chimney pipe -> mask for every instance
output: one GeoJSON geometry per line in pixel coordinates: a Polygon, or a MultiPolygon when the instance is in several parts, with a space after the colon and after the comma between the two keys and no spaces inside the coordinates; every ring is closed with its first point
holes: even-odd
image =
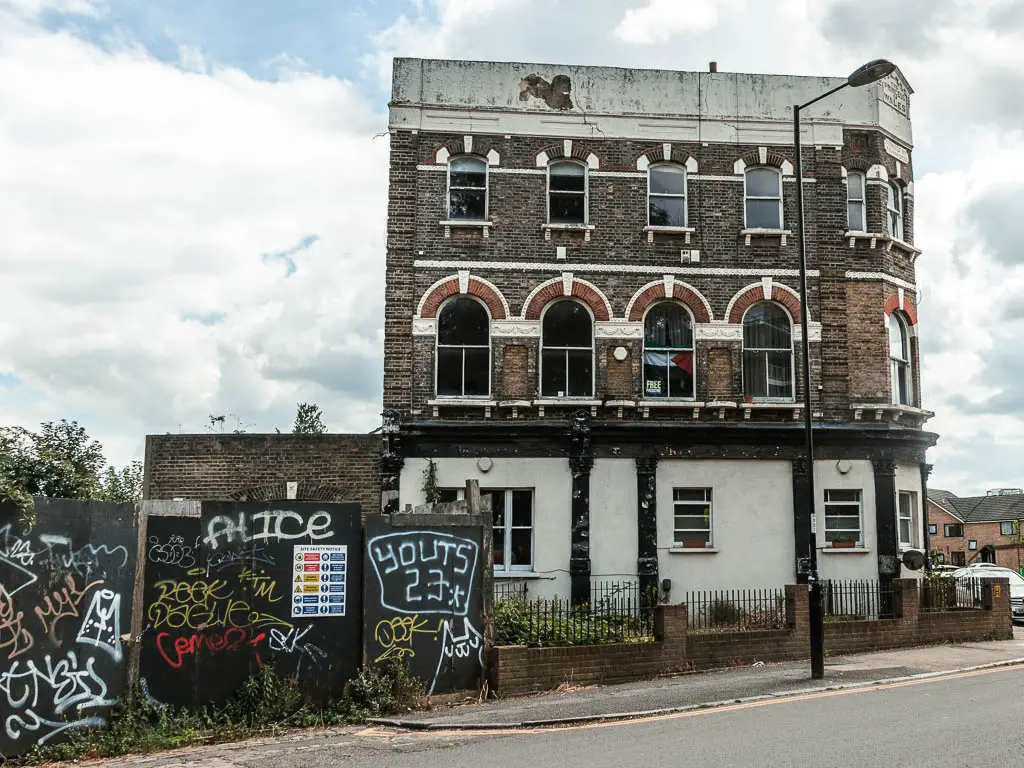
{"type": "Polygon", "coordinates": [[[718,69],[718,66],[716,61],[713,61],[709,62],[709,71],[712,73],[717,73],[718,69]]]}

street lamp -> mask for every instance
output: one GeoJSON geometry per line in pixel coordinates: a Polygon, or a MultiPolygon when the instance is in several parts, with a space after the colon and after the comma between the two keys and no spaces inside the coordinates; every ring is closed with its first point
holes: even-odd
{"type": "MultiPolygon", "coordinates": [[[[816,505],[814,474],[814,455],[812,425],[812,403],[810,383],[809,322],[805,233],[803,209],[803,185],[800,114],[802,110],[846,87],[859,87],[878,81],[894,71],[896,66],[883,58],[866,63],[849,75],[846,82],[803,104],[794,106],[794,129],[797,219],[800,264],[802,343],[805,445],[808,465],[807,495],[810,512],[810,520],[814,520],[816,505]]],[[[818,578],[815,526],[809,522],[808,572],[810,637],[812,679],[821,679],[824,675],[824,620],[821,583],[818,578]]]]}

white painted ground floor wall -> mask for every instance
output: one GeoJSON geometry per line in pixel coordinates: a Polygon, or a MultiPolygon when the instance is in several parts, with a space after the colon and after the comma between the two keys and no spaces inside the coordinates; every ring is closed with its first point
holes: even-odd
{"type": "MultiPolygon", "coordinates": [[[[794,515],[792,466],[789,460],[707,460],[662,458],[656,469],[659,579],[671,579],[670,599],[681,601],[688,590],[778,587],[795,581],[794,515]],[[710,488],[712,493],[712,547],[705,549],[675,547],[673,492],[674,488],[710,488]]],[[[572,478],[567,458],[497,458],[485,473],[476,458],[436,458],[438,485],[443,488],[463,488],[468,479],[476,479],[484,489],[531,489],[534,498],[532,571],[507,574],[528,581],[531,596],[570,595],[570,567],[572,478]]],[[[878,579],[874,472],[871,461],[824,461],[815,462],[817,541],[821,578],[848,579],[878,579]],[[863,548],[840,550],[827,549],[824,528],[824,490],[860,490],[863,548]]],[[[599,458],[594,461],[590,483],[590,550],[592,581],[631,579],[637,577],[638,521],[637,469],[633,459],[599,458]]],[[[424,503],[423,480],[427,459],[406,458],[400,480],[400,508],[424,503]]],[[[912,491],[920,508],[922,495],[920,469],[917,464],[896,464],[896,491],[912,491]]],[[[923,543],[923,516],[917,508],[914,523],[917,547],[923,543]]],[[[921,574],[903,569],[904,578],[921,574]]]]}

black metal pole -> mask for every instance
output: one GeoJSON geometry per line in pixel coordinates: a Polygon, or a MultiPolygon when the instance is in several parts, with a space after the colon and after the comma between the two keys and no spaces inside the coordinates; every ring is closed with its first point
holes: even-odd
{"type": "Polygon", "coordinates": [[[811,679],[822,679],[824,675],[824,624],[821,583],[818,576],[816,536],[814,522],[816,518],[816,506],[810,365],[810,354],[809,299],[807,281],[807,265],[803,199],[803,181],[801,143],[800,105],[794,105],[794,131],[797,219],[800,264],[802,341],[802,371],[805,443],[808,465],[807,491],[809,498],[811,529],[808,548],[809,619],[810,629],[811,679]]]}

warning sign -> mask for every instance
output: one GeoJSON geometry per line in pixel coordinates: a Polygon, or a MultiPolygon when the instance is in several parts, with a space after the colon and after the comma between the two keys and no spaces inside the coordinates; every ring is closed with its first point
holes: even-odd
{"type": "Polygon", "coordinates": [[[293,549],[293,576],[295,585],[291,617],[301,617],[345,616],[346,594],[347,545],[295,545],[293,549]]]}

